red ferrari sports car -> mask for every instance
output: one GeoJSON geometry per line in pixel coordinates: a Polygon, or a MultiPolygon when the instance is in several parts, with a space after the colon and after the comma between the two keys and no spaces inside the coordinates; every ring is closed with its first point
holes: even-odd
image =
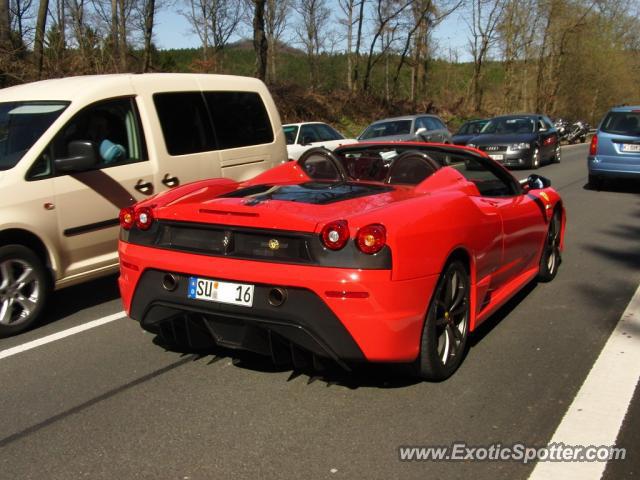
{"type": "Polygon", "coordinates": [[[212,179],[185,185],[122,210],[119,250],[121,267],[119,282],[125,310],[147,330],[160,335],[167,342],[194,348],[216,345],[270,355],[275,362],[320,367],[330,360],[348,370],[358,362],[410,363],[423,379],[444,380],[458,368],[465,354],[470,333],[526,284],[535,279],[547,282],[556,276],[563,244],[565,214],[561,199],[548,180],[535,174],[520,182],[482,152],[464,147],[418,143],[372,143],[343,146],[332,152],[312,148],[296,162],[287,162],[246,182],[212,179]]]}

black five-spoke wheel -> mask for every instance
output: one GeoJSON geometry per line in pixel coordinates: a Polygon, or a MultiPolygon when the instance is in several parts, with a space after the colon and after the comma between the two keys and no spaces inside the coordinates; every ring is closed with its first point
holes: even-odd
{"type": "Polygon", "coordinates": [[[453,374],[462,361],[466,352],[469,324],[469,300],[470,288],[469,275],[463,263],[457,259],[449,262],[439,280],[435,290],[428,310],[421,341],[421,351],[417,366],[419,375],[423,378],[437,381],[446,379],[453,374]]]}
{"type": "Polygon", "coordinates": [[[548,282],[554,279],[557,273],[561,259],[560,250],[560,242],[561,220],[560,214],[557,210],[550,221],[545,243],[540,262],[538,280],[544,282],[548,282]]]}

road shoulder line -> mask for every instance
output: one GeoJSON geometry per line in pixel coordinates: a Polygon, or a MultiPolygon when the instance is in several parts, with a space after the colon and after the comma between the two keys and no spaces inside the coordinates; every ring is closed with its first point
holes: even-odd
{"type": "Polygon", "coordinates": [[[61,331],[17,346],[0,351],[0,360],[41,346],[67,337],[108,323],[126,317],[126,315],[123,311],[88,322],[84,324],[61,331]]]}
{"type": "MultiPolygon", "coordinates": [[[[639,286],[580,389],[556,430],[548,445],[555,444],[593,446],[614,446],[640,376],[640,286],[639,286]]],[[[596,480],[601,478],[606,467],[607,461],[596,461],[592,462],[538,462],[528,480],[596,480]]]]}

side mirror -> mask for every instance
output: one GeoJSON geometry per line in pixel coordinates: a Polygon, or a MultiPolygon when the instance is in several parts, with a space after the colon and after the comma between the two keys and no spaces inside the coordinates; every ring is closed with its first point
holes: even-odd
{"type": "Polygon", "coordinates": [[[88,141],[77,140],[69,143],[68,148],[69,157],[56,159],[54,163],[57,171],[64,172],[75,172],[84,171],[92,169],[99,163],[95,152],[95,148],[92,142],[88,141]]]}
{"type": "Polygon", "coordinates": [[[313,142],[312,141],[311,137],[307,136],[304,136],[300,142],[300,145],[305,146],[309,145],[313,142]]]}
{"type": "Polygon", "coordinates": [[[532,190],[541,189],[547,188],[551,186],[551,182],[548,178],[535,174],[531,174],[527,178],[520,181],[521,184],[525,192],[532,190]]]}

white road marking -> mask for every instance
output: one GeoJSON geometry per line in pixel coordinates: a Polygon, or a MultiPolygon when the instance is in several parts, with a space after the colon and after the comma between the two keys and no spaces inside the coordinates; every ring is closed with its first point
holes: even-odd
{"type": "MultiPolygon", "coordinates": [[[[567,445],[580,445],[589,446],[614,445],[640,376],[640,288],[639,286],[575,398],[562,420],[549,443],[563,443],[567,445]]],[[[539,462],[528,480],[564,480],[577,479],[581,480],[600,479],[606,467],[606,462],[539,462]]],[[[631,452],[627,446],[627,458],[631,452]]]]}
{"type": "Polygon", "coordinates": [[[0,351],[0,360],[38,347],[67,337],[105,324],[126,317],[125,312],[120,312],[74,327],[29,342],[10,348],[0,351]]]}

